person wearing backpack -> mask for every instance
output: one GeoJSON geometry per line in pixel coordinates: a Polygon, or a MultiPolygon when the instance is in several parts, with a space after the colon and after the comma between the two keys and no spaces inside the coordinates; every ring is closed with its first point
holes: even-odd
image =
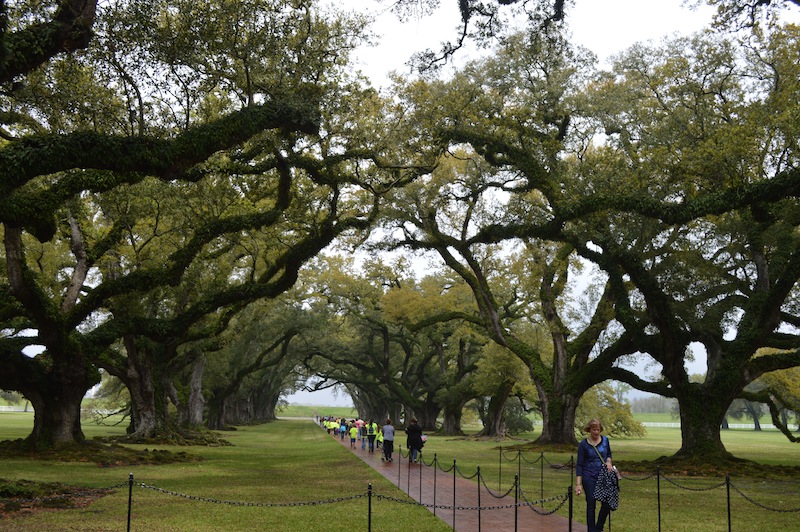
{"type": "Polygon", "coordinates": [[[374,421],[373,419],[370,419],[367,425],[367,433],[368,445],[369,449],[368,452],[374,452],[376,436],[377,436],[378,425],[374,421]]]}

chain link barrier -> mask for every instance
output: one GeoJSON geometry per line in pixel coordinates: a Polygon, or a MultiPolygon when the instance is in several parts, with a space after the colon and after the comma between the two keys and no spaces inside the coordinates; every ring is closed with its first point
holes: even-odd
{"type": "Polygon", "coordinates": [[[313,501],[294,502],[282,503],[267,503],[236,501],[217,499],[200,496],[186,494],[149,485],[142,483],[136,483],[135,486],[168,495],[194,501],[205,502],[230,506],[249,507],[293,507],[316,506],[339,503],[367,497],[369,494],[365,493],[349,496],[313,501]]]}
{"type": "Polygon", "coordinates": [[[505,493],[499,495],[495,493],[495,491],[487,485],[483,475],[479,480],[484,489],[493,497],[499,499],[505,498],[511,494],[515,489],[517,485],[514,482],[505,493]]]}
{"type": "Polygon", "coordinates": [[[524,491],[520,488],[520,496],[525,502],[523,505],[528,507],[540,516],[548,516],[557,513],[568,501],[570,497],[569,492],[562,496],[554,496],[549,498],[531,501],[528,500],[524,491]],[[546,503],[558,501],[559,503],[553,510],[547,511],[543,509],[543,508],[546,503]],[[536,508],[541,506],[542,510],[536,508]]]}
{"type": "Polygon", "coordinates": [[[746,494],[741,490],[735,484],[731,482],[730,487],[743,498],[743,499],[760,508],[768,511],[780,513],[796,513],[800,512],[800,507],[791,509],[781,509],[770,507],[762,503],[756,501],[746,494]]]}
{"type": "Polygon", "coordinates": [[[726,481],[723,481],[718,484],[712,486],[704,487],[694,487],[684,486],[673,480],[663,475],[659,476],[671,484],[679,488],[687,491],[700,492],[710,491],[721,488],[726,486],[726,481]]]}
{"type": "Polygon", "coordinates": [[[571,456],[569,461],[565,463],[553,463],[548,460],[542,452],[541,457],[546,465],[548,465],[551,469],[558,470],[570,469],[571,470],[574,466],[574,458],[571,456]]]}
{"type": "Polygon", "coordinates": [[[453,469],[458,475],[467,480],[472,480],[472,479],[477,477],[479,473],[478,470],[473,474],[469,476],[465,475],[457,465],[454,462],[453,469]]]}
{"type": "MultiPolygon", "coordinates": [[[[377,499],[441,510],[478,511],[487,511],[520,507],[528,507],[538,514],[545,516],[557,513],[569,499],[569,494],[534,500],[529,500],[524,490],[520,488],[520,496],[523,502],[497,506],[468,506],[429,504],[373,493],[377,499]],[[547,511],[538,509],[553,501],[559,503],[554,509],[547,511]]],[[[361,499],[369,496],[368,492],[353,495],[320,500],[278,503],[268,503],[226,500],[187,494],[150,485],[139,481],[133,486],[167,495],[194,501],[241,507],[293,507],[316,506],[333,504],[361,499]]],[[[78,492],[47,497],[24,499],[0,499],[3,503],[12,501],[29,503],[70,498],[78,498],[104,492],[108,492],[128,486],[128,481],[108,487],[93,489],[92,491],[78,492]]],[[[784,509],[771,507],[757,501],[745,493],[735,483],[730,483],[730,487],[746,501],[764,510],[782,513],[799,513],[800,508],[784,509]]],[[[483,478],[476,473],[464,479],[473,480],[476,476],[486,492],[496,499],[502,499],[510,496],[517,486],[515,482],[501,495],[488,486],[483,478]]],[[[711,491],[726,486],[726,481],[710,486],[700,488],[685,486],[666,476],[659,476],[677,488],[689,491],[700,492],[711,491]]],[[[627,480],[640,481],[651,479],[661,473],[657,472],[643,478],[622,477],[627,480]]]]}
{"type": "Polygon", "coordinates": [[[434,462],[437,469],[445,473],[449,473],[455,471],[457,467],[455,462],[450,466],[448,468],[444,468],[441,464],[441,461],[438,460],[437,455],[438,454],[434,454],[434,462]]]}
{"type": "Polygon", "coordinates": [[[526,458],[524,454],[520,452],[519,455],[520,460],[528,464],[534,465],[535,464],[539,463],[540,461],[544,461],[544,454],[540,452],[540,456],[536,459],[537,460],[531,461],[527,458],[526,458]]]}
{"type": "Polygon", "coordinates": [[[621,471],[619,474],[620,478],[624,480],[628,480],[633,482],[637,482],[649,480],[655,477],[659,474],[657,470],[648,475],[641,477],[635,477],[623,474],[621,471]]]}
{"type": "Polygon", "coordinates": [[[442,510],[471,511],[487,511],[494,510],[511,509],[517,506],[521,506],[521,504],[510,504],[498,506],[471,506],[449,505],[445,505],[422,503],[421,502],[393,497],[384,495],[374,494],[373,497],[394,502],[410,505],[424,507],[430,509],[442,510]]]}

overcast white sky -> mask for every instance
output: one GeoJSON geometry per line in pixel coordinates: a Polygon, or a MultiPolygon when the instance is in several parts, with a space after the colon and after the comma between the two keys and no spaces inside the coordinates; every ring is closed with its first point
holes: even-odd
{"type": "MultiPolygon", "coordinates": [[[[696,9],[685,7],[685,0],[662,0],[656,1],[632,0],[578,0],[568,14],[568,22],[573,35],[573,41],[593,51],[602,63],[611,55],[618,53],[639,42],[658,41],[665,37],[690,34],[709,26],[714,10],[705,4],[696,9]]],[[[413,53],[430,48],[437,51],[442,40],[452,40],[457,36],[456,27],[460,20],[456,0],[441,0],[441,6],[433,15],[402,23],[385,7],[392,4],[392,0],[335,0],[337,6],[374,14],[375,22],[373,29],[382,39],[378,46],[362,50],[358,54],[359,67],[378,86],[386,83],[386,74],[393,70],[402,73],[409,72],[406,63],[413,53]]],[[[330,391],[312,393],[300,392],[288,397],[289,402],[303,404],[336,405],[352,405],[349,396],[334,397],[330,391]]],[[[690,371],[701,373],[705,371],[704,359],[695,361],[690,371]]]]}
{"type": "MultiPolygon", "coordinates": [[[[637,42],[652,40],[656,41],[673,33],[688,34],[707,26],[713,14],[713,9],[704,4],[696,11],[682,6],[684,0],[661,0],[657,2],[637,0],[577,0],[576,5],[568,12],[568,22],[573,32],[573,40],[595,52],[601,61],[637,42]]],[[[409,71],[405,64],[413,53],[427,49],[438,50],[441,40],[454,40],[457,35],[456,28],[460,20],[457,0],[440,0],[441,6],[433,15],[402,23],[387,8],[394,0],[336,0],[335,5],[373,14],[375,20],[374,31],[382,38],[379,46],[363,50],[359,55],[360,68],[372,78],[374,84],[384,84],[386,73],[393,70],[403,73],[409,71]]]]}

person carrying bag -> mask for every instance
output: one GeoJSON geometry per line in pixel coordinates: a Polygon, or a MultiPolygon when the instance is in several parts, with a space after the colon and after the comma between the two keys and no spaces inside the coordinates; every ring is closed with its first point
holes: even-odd
{"type": "MultiPolygon", "coordinates": [[[[614,468],[610,470],[604,467],[599,471],[595,486],[593,495],[595,500],[599,501],[608,505],[611,511],[615,511],[618,507],[619,503],[619,480],[618,475],[614,468]]],[[[602,461],[602,456],[595,446],[595,450],[602,461]]]]}
{"type": "Polygon", "coordinates": [[[579,443],[576,465],[576,478],[575,495],[583,495],[585,487],[586,503],[586,520],[588,531],[593,532],[602,531],[606,521],[612,510],[611,505],[613,501],[615,510],[618,504],[618,483],[612,484],[617,489],[609,488],[609,482],[606,477],[608,473],[617,481],[612,462],[612,454],[609,439],[601,434],[603,427],[599,419],[591,419],[583,429],[589,435],[579,443]],[[598,499],[600,503],[600,511],[596,512],[598,499]]]}

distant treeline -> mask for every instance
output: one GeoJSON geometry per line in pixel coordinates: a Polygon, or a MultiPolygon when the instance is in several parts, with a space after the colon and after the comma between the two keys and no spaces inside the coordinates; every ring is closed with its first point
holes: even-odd
{"type": "Polygon", "coordinates": [[[677,414],[678,411],[677,400],[673,398],[668,398],[656,395],[637,398],[630,400],[630,408],[632,413],[673,413],[677,414]]]}

